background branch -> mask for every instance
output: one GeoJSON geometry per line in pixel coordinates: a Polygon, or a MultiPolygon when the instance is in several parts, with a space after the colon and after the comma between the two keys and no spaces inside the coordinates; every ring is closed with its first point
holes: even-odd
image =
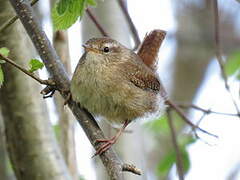
{"type": "Polygon", "coordinates": [[[225,87],[227,91],[230,95],[232,101],[238,113],[239,114],[240,114],[240,110],[235,99],[234,99],[232,94],[228,83],[228,79],[224,68],[224,61],[222,57],[222,54],[220,44],[220,40],[219,23],[218,0],[214,0],[213,2],[214,12],[214,19],[215,39],[215,47],[217,60],[220,67],[221,73],[224,81],[225,87]]]}
{"type": "MultiPolygon", "coordinates": [[[[0,28],[0,32],[1,32],[6,29],[18,19],[18,18],[17,14],[16,16],[14,16],[4,23],[0,28]]],[[[32,0],[31,5],[32,6],[36,4],[39,0],[32,0]]]]}
{"type": "Polygon", "coordinates": [[[173,124],[172,119],[171,112],[169,108],[167,111],[168,122],[171,134],[172,141],[173,145],[176,155],[176,161],[177,169],[179,177],[179,180],[184,180],[184,176],[183,165],[181,155],[181,151],[180,153],[179,147],[177,143],[177,139],[173,124]]]}
{"type": "Polygon", "coordinates": [[[239,116],[240,118],[240,114],[229,113],[221,112],[212,111],[211,109],[205,109],[196,105],[192,104],[185,104],[179,103],[178,105],[179,107],[184,109],[191,108],[195,109],[196,110],[201,111],[207,114],[211,114],[209,113],[216,114],[230,116],[239,116]]]}
{"type": "Polygon", "coordinates": [[[204,133],[212,136],[216,138],[218,138],[218,136],[211,133],[199,127],[191,122],[184,113],[184,112],[181,111],[178,106],[169,100],[167,100],[165,101],[166,105],[167,105],[171,106],[169,107],[176,111],[183,120],[195,130],[195,129],[199,130],[204,133]]]}
{"type": "Polygon", "coordinates": [[[109,37],[108,33],[106,32],[102,26],[98,21],[91,11],[92,10],[88,9],[86,11],[88,15],[93,22],[96,26],[100,32],[103,36],[109,37]]]}
{"type": "Polygon", "coordinates": [[[121,8],[129,25],[131,31],[133,35],[133,37],[135,44],[133,49],[134,51],[137,50],[141,42],[136,28],[129,14],[127,9],[126,4],[124,1],[125,0],[118,0],[119,5],[121,8]]]}

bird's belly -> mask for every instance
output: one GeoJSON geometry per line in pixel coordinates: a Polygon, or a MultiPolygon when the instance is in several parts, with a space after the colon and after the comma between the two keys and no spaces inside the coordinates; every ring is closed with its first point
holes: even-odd
{"type": "MultiPolygon", "coordinates": [[[[108,80],[109,76],[103,78],[99,75],[89,79],[89,81],[81,80],[83,81],[77,81],[73,80],[73,85],[76,85],[71,87],[72,94],[75,101],[78,102],[91,113],[97,116],[102,116],[109,121],[118,124],[123,123],[127,120],[133,120],[140,117],[144,116],[146,113],[155,111],[156,101],[156,94],[149,92],[143,90],[134,86],[130,83],[115,79],[109,79],[108,80]],[[115,82],[114,85],[110,82],[115,82]]],[[[81,74],[83,79],[85,74],[81,74]]]]}
{"type": "Polygon", "coordinates": [[[78,102],[84,107],[91,113],[97,116],[101,116],[105,117],[108,121],[116,123],[124,123],[127,117],[121,117],[123,116],[122,114],[127,111],[127,108],[125,108],[114,100],[114,98],[111,94],[107,94],[103,93],[101,89],[92,87],[90,88],[84,88],[82,85],[82,88],[79,88],[79,95],[76,99],[77,103],[78,102]]]}
{"type": "Polygon", "coordinates": [[[78,102],[83,106],[90,112],[95,115],[99,115],[105,117],[109,121],[116,124],[123,123],[127,120],[133,120],[137,118],[142,117],[148,113],[155,111],[156,102],[156,98],[154,94],[150,94],[146,92],[142,91],[137,92],[135,91],[131,93],[123,91],[112,91],[106,94],[99,88],[88,88],[87,92],[83,87],[79,89],[79,94],[81,94],[78,99],[78,102]],[[141,93],[145,93],[144,95],[141,93]]]}

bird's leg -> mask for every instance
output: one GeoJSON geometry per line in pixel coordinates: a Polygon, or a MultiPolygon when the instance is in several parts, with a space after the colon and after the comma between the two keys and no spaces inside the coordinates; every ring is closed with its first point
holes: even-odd
{"type": "Polygon", "coordinates": [[[97,139],[96,142],[101,143],[106,143],[104,144],[98,148],[96,152],[93,156],[93,157],[97,155],[99,155],[106,151],[114,144],[115,144],[118,139],[124,130],[130,122],[129,120],[126,120],[123,125],[122,128],[120,128],[116,135],[109,139],[97,139]]]}

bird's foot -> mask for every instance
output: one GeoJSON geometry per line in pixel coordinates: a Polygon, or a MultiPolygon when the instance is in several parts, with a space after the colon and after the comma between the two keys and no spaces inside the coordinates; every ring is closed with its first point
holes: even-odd
{"type": "Polygon", "coordinates": [[[100,155],[109,149],[112,145],[116,143],[117,140],[120,136],[126,127],[131,121],[126,120],[124,123],[123,127],[120,129],[119,130],[115,136],[110,139],[97,139],[96,142],[99,143],[106,143],[102,145],[97,149],[97,150],[95,154],[92,156],[94,157],[98,155],[100,155]]]}
{"type": "Polygon", "coordinates": [[[104,144],[100,146],[92,157],[94,157],[98,155],[100,155],[106,151],[114,144],[115,144],[118,138],[115,136],[110,139],[97,139],[96,142],[99,143],[104,143],[104,144]]]}

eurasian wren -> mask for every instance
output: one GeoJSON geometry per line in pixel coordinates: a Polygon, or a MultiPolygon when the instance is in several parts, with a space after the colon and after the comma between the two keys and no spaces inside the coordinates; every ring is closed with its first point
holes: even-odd
{"type": "Polygon", "coordinates": [[[95,38],[91,39],[84,44],[85,51],[76,68],[71,83],[71,91],[73,100],[79,103],[83,107],[93,114],[102,116],[112,123],[124,124],[115,137],[108,140],[99,140],[99,142],[105,142],[105,144],[99,148],[96,154],[100,154],[107,150],[113,144],[114,144],[126,126],[133,120],[137,118],[146,116],[146,115],[163,111],[164,107],[164,90],[163,90],[158,77],[153,70],[144,64],[140,57],[131,50],[125,47],[115,40],[106,37],[102,38],[95,38]]]}

